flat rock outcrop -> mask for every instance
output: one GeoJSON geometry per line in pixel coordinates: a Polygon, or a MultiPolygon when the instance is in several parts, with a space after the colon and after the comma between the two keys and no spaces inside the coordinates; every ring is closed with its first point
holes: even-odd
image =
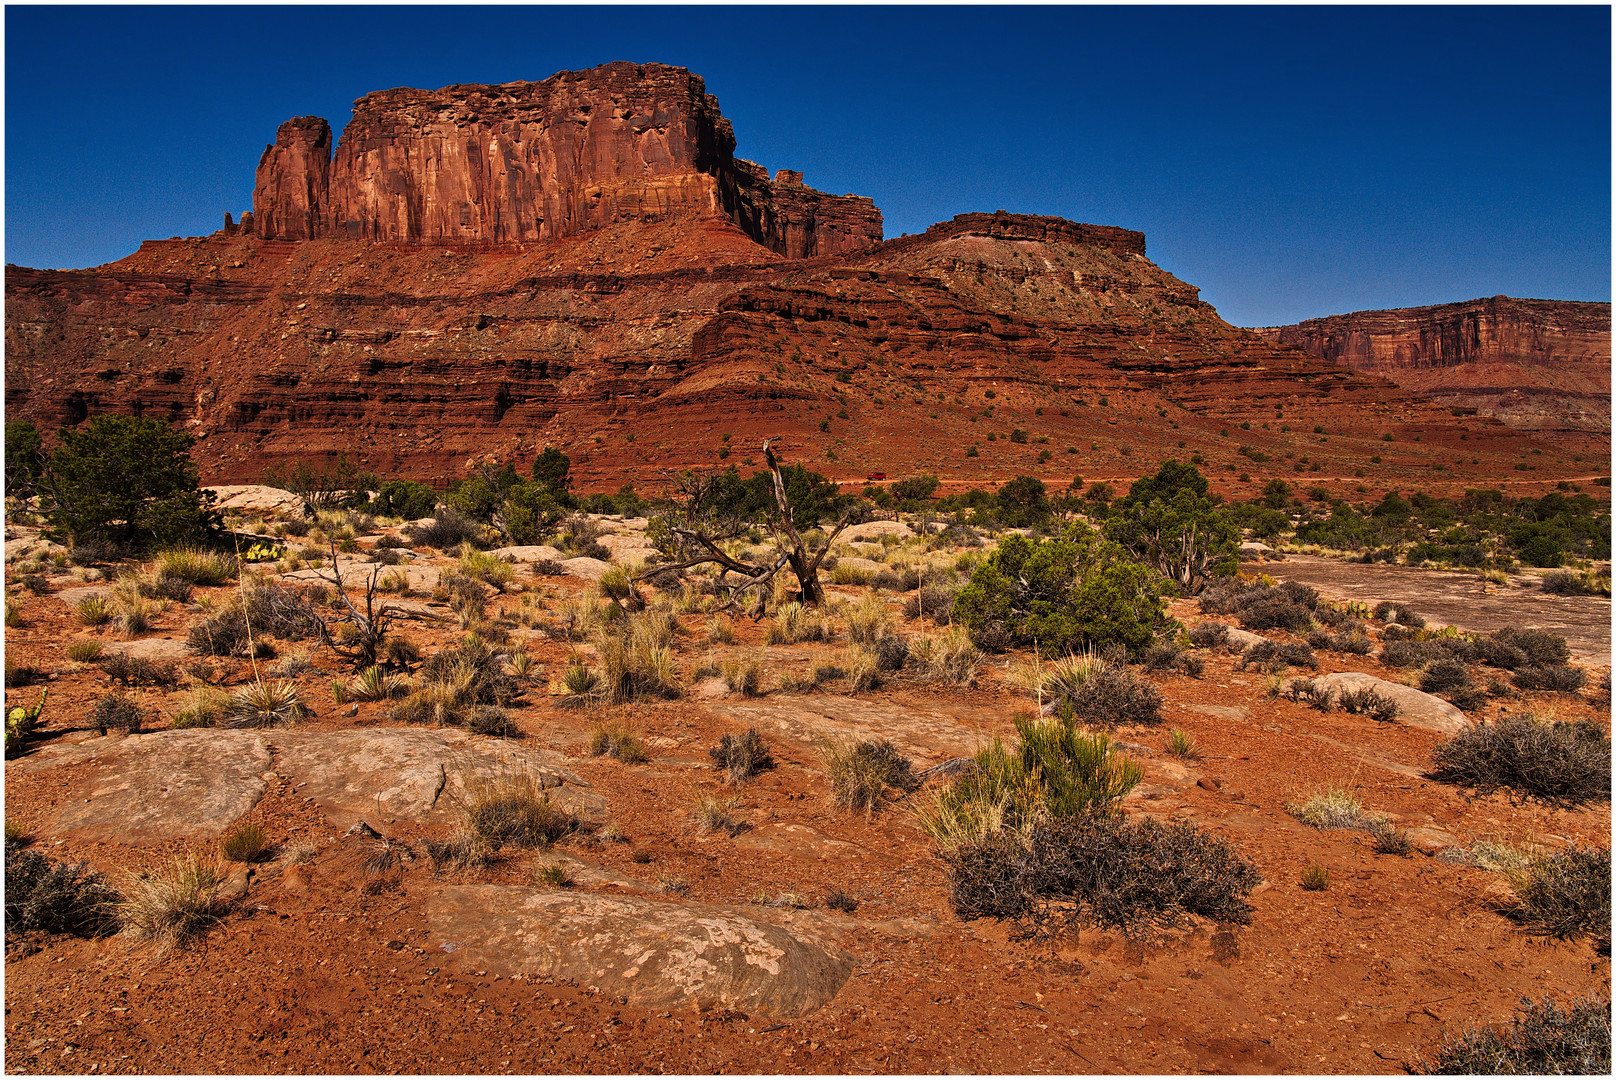
{"type": "Polygon", "coordinates": [[[46,746],[15,765],[30,772],[85,765],[94,769],[85,794],[64,803],[50,821],[49,833],[71,833],[87,839],[138,845],[157,844],[181,838],[218,836],[251,810],[267,789],[263,775],[272,766],[272,754],[259,732],[195,729],[92,738],[75,744],[46,746]]]}
{"type": "Polygon", "coordinates": [[[1462,711],[1447,701],[1404,684],[1392,682],[1364,673],[1352,672],[1339,672],[1314,678],[1315,685],[1338,693],[1371,690],[1397,703],[1399,710],[1397,722],[1410,726],[1452,735],[1464,728],[1467,721],[1462,711]]]}
{"type": "Polygon", "coordinates": [[[1575,428],[1608,432],[1610,427],[1611,304],[1607,303],[1525,299],[1499,296],[1434,306],[1357,312],[1257,330],[1265,338],[1359,370],[1375,373],[1457,409],[1471,408],[1514,425],[1532,428],[1575,428]]]}
{"type": "Polygon", "coordinates": [[[460,966],[507,976],[520,974],[575,981],[638,1007],[730,1008],[753,1014],[793,1017],[808,1014],[833,999],[853,972],[854,958],[839,948],[755,919],[742,909],[555,890],[537,890],[497,885],[444,886],[429,897],[426,908],[434,931],[460,966]]]}
{"type": "Polygon", "coordinates": [[[434,91],[394,88],[360,98],[333,154],[330,127],[318,117],[297,117],[283,124],[259,163],[254,191],[253,228],[264,239],[303,240],[329,235],[380,241],[488,245],[542,242],[633,219],[725,217],[761,244],[793,260],[862,248],[882,240],[882,217],[870,199],[829,195],[804,186],[801,173],[781,169],[772,180],[762,167],[734,157],[735,135],[701,78],[680,67],[620,62],[585,71],[563,72],[539,82],[453,86],[434,91]]]}

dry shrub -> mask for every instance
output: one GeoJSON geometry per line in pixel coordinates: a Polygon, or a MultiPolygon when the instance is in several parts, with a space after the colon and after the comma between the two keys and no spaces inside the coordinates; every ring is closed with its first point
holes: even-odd
{"type": "Polygon", "coordinates": [[[816,739],[827,776],[831,783],[833,801],[837,806],[872,813],[887,799],[889,788],[908,794],[921,784],[914,772],[910,759],[900,753],[889,741],[861,739],[849,743],[838,741],[822,735],[816,739]]]}
{"type": "Polygon", "coordinates": [[[765,645],[788,645],[803,642],[829,642],[835,639],[835,627],[830,619],[815,609],[805,608],[800,602],[790,602],[781,606],[765,629],[765,645]]]}
{"type": "Polygon", "coordinates": [[[1516,1017],[1504,1028],[1470,1028],[1444,1041],[1433,1060],[1422,1064],[1421,1072],[1436,1075],[1607,1075],[1611,1072],[1610,1001],[1594,998],[1574,1003],[1564,1011],[1550,998],[1538,1003],[1523,999],[1516,1017]]]}
{"type": "Polygon", "coordinates": [[[951,618],[954,602],[957,596],[957,587],[926,586],[906,599],[903,610],[906,618],[913,619],[924,617],[932,619],[936,623],[947,623],[951,618]]]}
{"type": "Polygon", "coordinates": [[[98,661],[101,670],[112,680],[128,686],[143,686],[170,687],[178,684],[178,673],[174,664],[155,661],[149,658],[133,656],[124,651],[103,654],[98,661]]]}
{"type": "Polygon", "coordinates": [[[1056,715],[1092,724],[1111,726],[1122,724],[1156,725],[1161,722],[1162,695],[1155,685],[1122,664],[1108,662],[1090,653],[1081,657],[1071,656],[1054,664],[1043,678],[1041,691],[1053,700],[1056,715]]]}
{"type": "Polygon", "coordinates": [[[728,781],[733,784],[741,784],[759,772],[773,768],[775,763],[767,746],[755,728],[749,728],[746,732],[738,734],[724,734],[717,745],[707,751],[717,767],[725,771],[728,781]]]}
{"type": "Polygon", "coordinates": [[[1342,691],[1337,700],[1339,707],[1348,714],[1366,715],[1379,722],[1388,723],[1394,721],[1400,713],[1400,706],[1392,699],[1371,688],[1342,691]]]}
{"type": "Polygon", "coordinates": [[[1282,644],[1265,640],[1246,647],[1238,662],[1241,670],[1254,665],[1260,672],[1275,673],[1284,668],[1295,667],[1317,668],[1317,663],[1311,649],[1301,644],[1282,644]]]}
{"type": "Polygon", "coordinates": [[[698,833],[704,835],[714,832],[724,832],[732,836],[737,834],[743,826],[732,814],[739,806],[739,800],[734,797],[722,798],[710,795],[698,795],[695,801],[692,816],[698,833]]]}
{"type": "Polygon", "coordinates": [[[1514,671],[1512,681],[1517,688],[1530,691],[1543,691],[1559,693],[1574,693],[1582,689],[1586,683],[1586,674],[1581,669],[1564,664],[1526,665],[1514,671]]]}
{"type": "Polygon", "coordinates": [[[247,589],[216,614],[192,625],[188,630],[187,644],[193,651],[203,655],[224,656],[246,655],[249,638],[274,637],[283,640],[304,640],[324,636],[324,626],[307,597],[276,583],[247,589]]]}
{"type": "Polygon", "coordinates": [[[751,655],[726,657],[721,664],[721,674],[731,692],[741,694],[746,697],[755,697],[763,693],[763,682],[766,669],[767,652],[761,649],[751,655]]]}
{"type": "Polygon", "coordinates": [[[1611,798],[1610,740],[1601,727],[1592,721],[1556,722],[1541,720],[1529,713],[1469,725],[1433,751],[1434,779],[1474,788],[1483,794],[1502,789],[1512,790],[1519,798],[1534,797],[1553,804],[1571,806],[1611,798]]]}
{"type": "Polygon", "coordinates": [[[31,848],[20,847],[8,836],[5,847],[4,921],[7,935],[34,930],[48,933],[96,936],[111,932],[115,925],[114,912],[120,898],[117,892],[106,885],[99,874],[90,873],[85,862],[55,862],[31,848]]]}
{"type": "Polygon", "coordinates": [[[866,593],[846,609],[845,616],[847,620],[849,635],[854,643],[861,646],[872,647],[880,638],[892,634],[894,627],[892,615],[884,599],[877,593],[866,593]]]}
{"type": "Polygon", "coordinates": [[[1024,836],[1005,829],[976,842],[944,850],[952,904],[962,918],[990,917],[1008,919],[1040,929],[1074,929],[1090,926],[1132,935],[1181,926],[1189,915],[1227,924],[1249,925],[1252,908],[1246,899],[1261,879],[1256,867],[1225,842],[1184,821],[1164,824],[1149,816],[1132,821],[1113,813],[1096,812],[1034,824],[1024,836]]]}
{"type": "Polygon", "coordinates": [[[611,756],[627,764],[643,763],[648,760],[642,741],[632,727],[622,721],[609,721],[592,726],[588,734],[587,748],[590,754],[596,756],[611,756]]]}
{"type": "Polygon", "coordinates": [[[1529,933],[1564,940],[1573,940],[1592,935],[1599,952],[1609,954],[1611,934],[1611,849],[1574,848],[1534,858],[1523,870],[1512,871],[1508,876],[1519,903],[1514,915],[1529,933]]]}
{"type": "Polygon", "coordinates": [[[92,708],[90,722],[98,734],[103,735],[114,729],[130,734],[139,731],[142,723],[142,710],[135,702],[119,694],[109,694],[98,699],[92,708]]]}
{"type": "Polygon", "coordinates": [[[1547,631],[1528,629],[1505,628],[1492,636],[1493,642],[1518,649],[1530,664],[1537,665],[1564,664],[1570,659],[1570,649],[1566,638],[1547,631]]]}
{"type": "Polygon", "coordinates": [[[1225,644],[1228,639],[1228,628],[1225,624],[1213,622],[1202,622],[1188,629],[1188,637],[1191,645],[1198,648],[1214,648],[1225,644]]]}

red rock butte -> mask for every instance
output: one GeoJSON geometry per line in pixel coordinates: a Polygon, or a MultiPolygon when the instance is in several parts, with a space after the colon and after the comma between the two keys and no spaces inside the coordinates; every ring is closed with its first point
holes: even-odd
{"type": "Polygon", "coordinates": [[[804,186],[802,173],[780,169],[772,180],[760,165],[734,157],[734,131],[698,75],[670,65],[617,62],[587,71],[563,72],[541,82],[453,86],[434,91],[395,88],[359,98],[333,158],[330,126],[319,117],[296,117],[282,124],[258,165],[249,229],[263,239],[307,240],[329,235],[408,243],[493,245],[554,240],[629,220],[723,215],[758,243],[793,259],[860,249],[882,240],[882,215],[869,198],[831,195],[804,186]]]}
{"type": "Polygon", "coordinates": [[[344,454],[380,474],[448,481],[487,461],[528,461],[547,444],[565,448],[584,491],[661,484],[670,469],[754,464],[760,440],[842,482],[925,470],[956,486],[1033,475],[1063,487],[1076,475],[1122,482],[1166,455],[1202,463],[1228,494],[1258,486],[1280,468],[1337,488],[1474,486],[1501,477],[1542,485],[1572,469],[1571,452],[1609,452],[1606,432],[1554,432],[1556,446],[1420,397],[1382,377],[1227,324],[1188,284],[1149,261],[1142,232],[1028,214],[963,213],[920,234],[883,241],[881,216],[869,198],[828,195],[734,156],[735,136],[699,77],[674,66],[619,63],[530,83],[380,91],[360,99],[339,142],[318,117],[287,120],[258,163],[252,212],[211,236],[147,241],[132,256],[89,270],[6,269],[7,414],[53,429],[105,411],[163,417],[198,438],[193,454],[209,482],[257,481],[273,463],[344,454]],[[1525,477],[1515,470],[1533,448],[1557,452],[1525,477]]]}

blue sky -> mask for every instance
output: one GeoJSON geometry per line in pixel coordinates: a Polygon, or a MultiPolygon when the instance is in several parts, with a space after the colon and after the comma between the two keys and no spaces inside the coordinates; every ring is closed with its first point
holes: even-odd
{"type": "Polygon", "coordinates": [[[1351,310],[1434,303],[1494,295],[1609,301],[1611,268],[1611,15],[1608,8],[844,8],[10,7],[6,9],[5,260],[25,266],[90,266],[123,257],[147,238],[203,234],[250,206],[254,166],[280,121],[297,114],[324,115],[339,132],[356,98],[373,89],[532,79],[619,59],[676,63],[702,74],[736,129],[739,155],[776,168],[799,168],[813,187],[873,196],[893,237],[962,212],[1005,209],[1144,230],[1152,260],[1194,285],[1231,323],[1262,326],[1351,310]]]}

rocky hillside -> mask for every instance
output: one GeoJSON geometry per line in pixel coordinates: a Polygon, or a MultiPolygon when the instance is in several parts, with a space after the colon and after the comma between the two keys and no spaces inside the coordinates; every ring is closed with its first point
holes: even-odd
{"type": "Polygon", "coordinates": [[[158,413],[192,430],[209,481],[256,480],[274,460],[344,452],[382,473],[449,479],[481,460],[526,460],[547,443],[566,448],[585,487],[655,484],[669,468],[748,463],[763,436],[835,479],[924,469],[961,484],[1032,473],[1064,486],[1074,476],[1123,480],[1165,455],[1198,455],[1224,488],[1294,471],[1311,483],[1469,485],[1524,466],[1528,483],[1577,473],[1570,461],[1526,457],[1541,446],[1491,420],[1459,417],[1388,381],[1229,325],[1186,284],[1150,262],[1141,233],[1038,216],[969,214],[884,244],[873,205],[825,196],[731,156],[733,134],[697,78],[679,68],[618,64],[535,83],[376,93],[362,100],[333,157],[324,120],[291,120],[260,162],[253,219],[205,238],[149,242],[121,261],[85,272],[7,268],[7,409],[49,428],[102,411],[158,413]]]}
{"type": "Polygon", "coordinates": [[[1513,426],[1535,429],[1568,429],[1610,433],[1611,304],[1498,297],[1436,306],[1351,313],[1258,330],[1268,340],[1294,346],[1317,356],[1382,376],[1445,405],[1476,410],[1513,426]]]}

